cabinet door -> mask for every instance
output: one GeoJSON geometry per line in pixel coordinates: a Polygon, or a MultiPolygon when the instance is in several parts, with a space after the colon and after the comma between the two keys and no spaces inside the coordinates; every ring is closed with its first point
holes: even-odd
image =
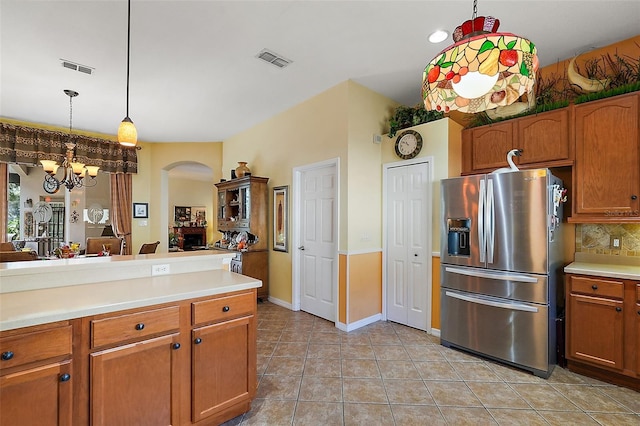
{"type": "Polygon", "coordinates": [[[518,164],[525,165],[540,163],[547,163],[564,161],[569,165],[573,159],[571,147],[569,109],[565,108],[525,117],[514,120],[514,124],[517,128],[516,147],[524,151],[518,159],[518,164]]]}
{"type": "Polygon", "coordinates": [[[569,324],[568,355],[572,359],[621,370],[623,366],[623,302],[618,300],[571,294],[569,302],[569,324]]]}
{"type": "Polygon", "coordinates": [[[224,190],[219,190],[218,192],[217,205],[217,217],[218,221],[226,219],[225,218],[226,196],[226,191],[224,190]]]}
{"type": "Polygon", "coordinates": [[[72,396],[71,361],[50,364],[5,375],[0,378],[0,425],[5,426],[38,425],[44,426],[71,425],[72,421],[72,396]]]}
{"type": "Polygon", "coordinates": [[[238,198],[240,203],[239,210],[238,219],[239,221],[237,225],[239,227],[249,227],[250,222],[251,218],[251,197],[250,186],[246,185],[238,188],[238,198]]]}
{"type": "Polygon", "coordinates": [[[192,421],[196,422],[238,404],[249,402],[255,393],[256,383],[256,369],[255,328],[253,315],[213,325],[194,329],[192,333],[193,340],[192,357],[192,421]]]}
{"type": "Polygon", "coordinates": [[[104,425],[179,425],[178,413],[179,384],[177,362],[178,356],[177,335],[169,335],[98,352],[90,355],[91,381],[90,397],[92,422],[93,426],[104,425]]]}
{"type": "Polygon", "coordinates": [[[506,158],[508,153],[513,147],[513,133],[512,122],[506,122],[487,126],[479,127],[471,130],[470,147],[466,151],[471,155],[471,167],[473,171],[486,170],[491,170],[508,166],[506,158]]]}
{"type": "Polygon", "coordinates": [[[601,216],[605,218],[627,218],[640,216],[639,208],[640,182],[638,167],[640,159],[638,145],[639,141],[638,126],[638,94],[632,94],[576,105],[575,109],[576,147],[576,157],[574,187],[576,213],[601,216]]]}

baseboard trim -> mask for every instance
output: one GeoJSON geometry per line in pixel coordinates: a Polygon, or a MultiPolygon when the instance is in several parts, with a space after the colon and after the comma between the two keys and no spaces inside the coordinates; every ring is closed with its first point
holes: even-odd
{"type": "Polygon", "coordinates": [[[430,333],[432,336],[440,338],[440,329],[431,328],[431,333],[430,333]]]}
{"type": "Polygon", "coordinates": [[[365,326],[381,320],[383,314],[379,313],[374,315],[349,324],[348,325],[340,322],[336,322],[336,327],[341,330],[347,332],[352,331],[365,326]]]}
{"type": "Polygon", "coordinates": [[[274,298],[276,297],[269,296],[268,299],[268,301],[276,305],[286,308],[290,310],[294,310],[292,308],[292,304],[288,302],[286,302],[280,299],[274,298]]]}

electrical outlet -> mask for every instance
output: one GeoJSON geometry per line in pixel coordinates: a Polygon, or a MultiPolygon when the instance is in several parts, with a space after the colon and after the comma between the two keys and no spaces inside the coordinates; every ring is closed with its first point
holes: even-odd
{"type": "Polygon", "coordinates": [[[618,236],[611,236],[610,245],[611,248],[614,249],[621,249],[622,243],[622,237],[618,236]]]}
{"type": "Polygon", "coordinates": [[[170,265],[168,264],[158,264],[152,266],[152,276],[159,275],[166,275],[170,273],[170,265]]]}

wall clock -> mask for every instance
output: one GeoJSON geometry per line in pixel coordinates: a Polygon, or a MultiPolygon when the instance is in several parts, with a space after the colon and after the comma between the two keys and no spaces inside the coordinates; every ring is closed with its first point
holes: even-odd
{"type": "Polygon", "coordinates": [[[403,159],[411,159],[417,156],[421,150],[423,144],[421,135],[417,132],[413,130],[406,130],[399,135],[396,140],[395,145],[395,152],[397,156],[403,159]]]}

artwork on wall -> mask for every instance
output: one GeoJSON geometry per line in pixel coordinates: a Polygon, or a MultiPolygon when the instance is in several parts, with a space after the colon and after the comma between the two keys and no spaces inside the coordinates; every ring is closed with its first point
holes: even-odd
{"type": "Polygon", "coordinates": [[[278,251],[288,252],[288,186],[273,187],[273,198],[274,202],[273,221],[274,228],[273,229],[273,250],[278,251]]]}
{"type": "Polygon", "coordinates": [[[196,224],[195,225],[195,226],[202,227],[202,226],[206,226],[206,208],[203,206],[192,206],[191,209],[191,222],[196,224]]]}
{"type": "Polygon", "coordinates": [[[174,211],[174,220],[177,226],[179,222],[181,226],[184,222],[190,222],[191,218],[191,207],[183,206],[175,206],[174,211]]]}
{"type": "Polygon", "coordinates": [[[133,203],[133,217],[136,218],[148,218],[148,203],[133,203]]]}

